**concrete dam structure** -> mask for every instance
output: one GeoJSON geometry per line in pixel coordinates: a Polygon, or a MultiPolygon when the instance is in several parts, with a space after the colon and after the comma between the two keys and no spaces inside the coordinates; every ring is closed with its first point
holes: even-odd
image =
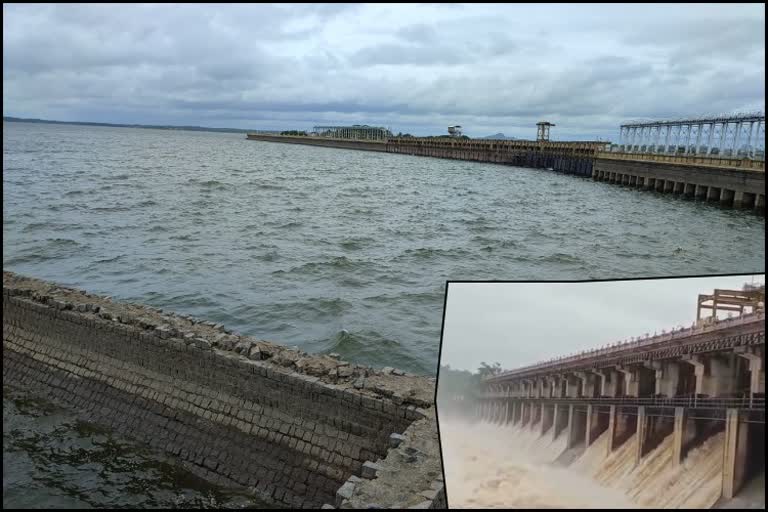
{"type": "Polygon", "coordinates": [[[250,140],[320,146],[483,162],[524,167],[547,169],[577,176],[591,177],[596,181],[628,186],[650,191],[674,194],[684,198],[716,202],[723,206],[747,209],[765,215],[765,161],[746,158],[727,158],[709,155],[677,155],[618,151],[608,142],[569,142],[401,137],[378,141],[328,138],[317,136],[287,136],[250,133],[246,136],[250,140]]]}
{"type": "Polygon", "coordinates": [[[5,272],[3,276],[3,385],[68,406],[84,421],[100,425],[140,441],[181,464],[185,469],[219,486],[246,490],[277,507],[312,508],[440,508],[446,505],[433,401],[435,379],[407,374],[392,368],[379,370],[342,361],[335,357],[314,355],[227,331],[223,326],[75,290],[5,272]]]}
{"type": "Polygon", "coordinates": [[[765,324],[763,287],[753,310],[729,319],[706,318],[689,327],[559,358],[495,375],[484,380],[481,396],[474,404],[474,416],[482,421],[512,428],[516,435],[524,435],[556,455],[552,458],[590,474],[600,483],[624,490],[637,504],[664,507],[709,507],[722,505],[765,478],[765,324]]]}

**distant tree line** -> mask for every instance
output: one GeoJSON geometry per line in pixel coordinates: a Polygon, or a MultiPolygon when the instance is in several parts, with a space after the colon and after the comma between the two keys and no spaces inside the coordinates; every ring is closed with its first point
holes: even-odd
{"type": "Polygon", "coordinates": [[[282,131],[281,130],[280,135],[303,136],[307,136],[308,135],[306,131],[290,130],[288,131],[282,131]]]}
{"type": "Polygon", "coordinates": [[[468,395],[470,396],[479,394],[481,387],[482,379],[490,376],[497,375],[503,371],[502,367],[498,362],[490,364],[481,361],[481,366],[475,372],[464,370],[454,369],[447,365],[441,365],[439,376],[439,391],[442,396],[446,398],[455,395],[468,395]]]}

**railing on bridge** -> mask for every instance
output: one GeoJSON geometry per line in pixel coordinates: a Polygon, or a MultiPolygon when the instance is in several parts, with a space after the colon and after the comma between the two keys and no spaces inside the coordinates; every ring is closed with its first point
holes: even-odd
{"type": "Polygon", "coordinates": [[[560,365],[606,355],[614,355],[635,350],[639,348],[648,348],[695,335],[702,334],[749,323],[765,319],[764,309],[751,313],[724,319],[719,319],[711,323],[694,324],[689,327],[670,331],[633,341],[616,343],[607,347],[583,351],[577,354],[563,357],[552,358],[548,360],[515,369],[502,372],[496,375],[484,377],[484,381],[492,381],[537,369],[560,365]]]}
{"type": "Polygon", "coordinates": [[[558,398],[548,397],[544,398],[526,397],[514,397],[504,393],[486,393],[481,396],[482,399],[499,399],[510,398],[540,402],[547,402],[567,404],[578,404],[661,407],[680,407],[704,409],[725,409],[729,408],[763,410],[765,409],[765,397],[703,397],[691,396],[666,398],[668,397],[564,397],[558,398]]]}
{"type": "Polygon", "coordinates": [[[628,152],[619,150],[617,151],[613,149],[608,152],[598,152],[595,158],[602,159],[624,160],[641,161],[653,161],[655,162],[710,167],[744,169],[759,171],[765,172],[765,161],[742,158],[727,158],[706,156],[686,155],[676,155],[645,153],[628,152]]]}
{"type": "Polygon", "coordinates": [[[281,133],[280,131],[274,130],[251,130],[247,132],[249,133],[247,134],[261,135],[280,135],[281,133]]]}

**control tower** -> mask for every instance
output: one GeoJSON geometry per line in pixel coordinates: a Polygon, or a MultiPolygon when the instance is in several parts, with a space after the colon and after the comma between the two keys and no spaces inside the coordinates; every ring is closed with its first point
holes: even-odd
{"type": "Polygon", "coordinates": [[[542,142],[549,141],[550,131],[550,127],[557,125],[546,121],[542,121],[537,123],[537,142],[542,142]]]}

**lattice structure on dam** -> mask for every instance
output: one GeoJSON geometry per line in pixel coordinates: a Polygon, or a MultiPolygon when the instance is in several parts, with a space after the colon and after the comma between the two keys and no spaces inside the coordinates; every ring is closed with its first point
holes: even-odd
{"type": "Polygon", "coordinates": [[[620,143],[611,149],[621,152],[675,155],[709,155],[733,158],[765,159],[765,114],[761,112],[738,114],[659,121],[640,121],[623,124],[620,129],[620,143]]]}
{"type": "MultiPolygon", "coordinates": [[[[722,478],[722,498],[732,499],[750,478],[764,471],[765,415],[765,329],[764,288],[746,286],[740,297],[731,290],[720,290],[701,296],[696,308],[718,296],[721,306],[745,307],[750,312],[727,318],[712,316],[696,321],[689,327],[682,327],[556,358],[497,374],[484,379],[474,414],[485,421],[522,426],[553,437],[567,436],[567,449],[587,448],[605,433],[608,437],[606,457],[631,437],[636,436],[635,466],[668,436],[672,436],[672,464],[680,466],[688,452],[715,434],[722,433],[725,437],[722,478]]],[[[733,313],[735,308],[726,308],[719,311],[733,313]]]]}
{"type": "Polygon", "coordinates": [[[339,139],[363,140],[374,141],[384,141],[393,134],[387,127],[380,127],[364,125],[353,125],[351,126],[314,126],[312,132],[315,136],[339,139]]]}

